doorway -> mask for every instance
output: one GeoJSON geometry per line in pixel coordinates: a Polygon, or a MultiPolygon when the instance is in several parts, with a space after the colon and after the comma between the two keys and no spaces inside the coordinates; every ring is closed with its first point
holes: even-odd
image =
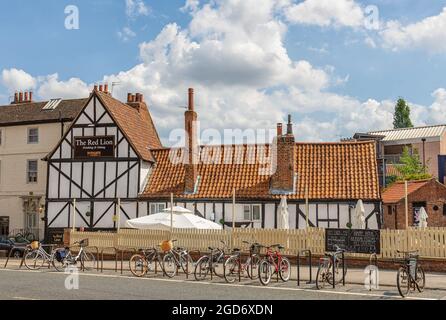
{"type": "Polygon", "coordinates": [[[0,217],[0,236],[8,236],[9,234],[9,217],[0,217]]]}

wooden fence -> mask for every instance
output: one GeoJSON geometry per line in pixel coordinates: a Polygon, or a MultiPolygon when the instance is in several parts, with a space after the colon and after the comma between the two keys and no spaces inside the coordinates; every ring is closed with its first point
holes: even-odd
{"type": "MultiPolygon", "coordinates": [[[[256,241],[262,244],[281,244],[285,247],[284,254],[296,255],[299,250],[309,249],[316,255],[323,254],[325,250],[325,233],[323,228],[309,228],[305,230],[247,229],[235,229],[233,233],[229,230],[205,230],[175,229],[171,239],[177,239],[176,244],[192,250],[208,251],[208,247],[221,247],[221,241],[246,251],[248,246],[242,241],[252,242],[256,241]]],[[[418,250],[421,256],[425,258],[446,258],[446,228],[428,228],[422,230],[418,229],[400,230],[381,230],[381,251],[380,258],[393,258],[397,256],[396,251],[418,250]]],[[[162,241],[170,238],[170,232],[158,230],[143,230],[123,229],[118,232],[70,232],[70,244],[85,238],[89,238],[89,245],[101,248],[145,248],[156,246],[162,241]]],[[[367,255],[351,254],[357,257],[368,257],[367,255]]]]}

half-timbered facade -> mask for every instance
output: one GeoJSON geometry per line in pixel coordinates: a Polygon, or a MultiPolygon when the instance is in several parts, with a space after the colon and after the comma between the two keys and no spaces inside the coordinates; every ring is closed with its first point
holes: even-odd
{"type": "Polygon", "coordinates": [[[295,143],[290,117],[286,128],[286,132],[282,132],[282,124],[278,124],[276,140],[270,145],[243,145],[197,146],[193,123],[197,118],[193,103],[193,91],[189,90],[189,107],[185,115],[185,129],[188,135],[184,161],[172,161],[181,150],[167,148],[152,150],[156,165],[150,174],[147,185],[140,197],[140,201],[146,201],[148,213],[154,213],[160,208],[168,206],[170,194],[174,193],[175,205],[183,206],[207,218],[221,223],[226,227],[231,227],[233,215],[236,226],[260,228],[278,228],[278,208],[281,196],[286,195],[288,202],[290,228],[305,228],[307,224],[306,205],[308,200],[308,224],[313,227],[334,228],[345,228],[355,224],[355,207],[359,198],[364,202],[366,227],[370,229],[379,229],[382,224],[382,211],[376,161],[375,145],[373,141],[328,143],[295,143]],[[235,190],[235,212],[233,213],[233,194],[235,190]]]}
{"type": "Polygon", "coordinates": [[[93,91],[84,107],[53,151],[46,158],[48,165],[48,177],[46,207],[46,224],[47,236],[73,226],[73,218],[76,227],[83,227],[87,229],[108,229],[116,227],[115,212],[121,212],[122,222],[139,216],[138,196],[144,187],[154,159],[150,150],[162,146],[146,104],[140,94],[133,95],[129,94],[127,103],[123,103],[113,98],[102,86],[93,91]],[[120,208],[116,208],[120,202],[120,208]]]}

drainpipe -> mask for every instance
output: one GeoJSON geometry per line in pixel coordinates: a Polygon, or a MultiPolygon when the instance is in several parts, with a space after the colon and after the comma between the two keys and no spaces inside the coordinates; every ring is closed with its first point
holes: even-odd
{"type": "Polygon", "coordinates": [[[425,154],[425,146],[426,138],[422,138],[423,146],[423,167],[426,167],[425,154]]]}
{"type": "Polygon", "coordinates": [[[59,114],[59,119],[61,126],[61,138],[63,137],[64,133],[64,124],[62,119],[62,115],[60,110],[58,110],[59,114]]]}

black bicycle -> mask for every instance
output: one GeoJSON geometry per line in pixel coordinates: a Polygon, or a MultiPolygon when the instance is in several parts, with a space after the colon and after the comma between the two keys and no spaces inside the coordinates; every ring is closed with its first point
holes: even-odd
{"type": "Polygon", "coordinates": [[[210,253],[211,254],[202,256],[196,263],[194,271],[194,276],[197,281],[206,279],[208,274],[212,273],[219,277],[223,277],[223,268],[225,260],[228,256],[224,252],[228,249],[227,245],[224,241],[220,241],[223,246],[219,248],[209,247],[210,253]]]}
{"type": "Polygon", "coordinates": [[[345,263],[343,253],[344,255],[345,250],[340,248],[341,247],[336,246],[336,251],[332,253],[326,252],[324,257],[320,258],[320,260],[316,278],[316,286],[319,290],[324,288],[326,283],[328,283],[333,287],[333,277],[336,284],[340,283],[345,278],[347,271],[347,264],[345,263]],[[334,265],[334,276],[333,273],[333,263],[334,265]]]}
{"type": "Polygon", "coordinates": [[[419,256],[417,251],[397,251],[398,254],[403,254],[405,257],[397,262],[401,264],[397,272],[397,286],[399,293],[402,297],[406,297],[409,293],[412,288],[413,291],[418,290],[420,293],[424,291],[425,285],[425,274],[423,268],[419,265],[418,260],[419,256]]]}
{"type": "Polygon", "coordinates": [[[130,258],[129,263],[130,270],[133,275],[137,277],[141,277],[145,275],[149,272],[153,272],[157,270],[157,263],[161,269],[164,273],[162,257],[159,250],[154,247],[145,250],[141,249],[139,253],[135,254],[130,258]]]}

